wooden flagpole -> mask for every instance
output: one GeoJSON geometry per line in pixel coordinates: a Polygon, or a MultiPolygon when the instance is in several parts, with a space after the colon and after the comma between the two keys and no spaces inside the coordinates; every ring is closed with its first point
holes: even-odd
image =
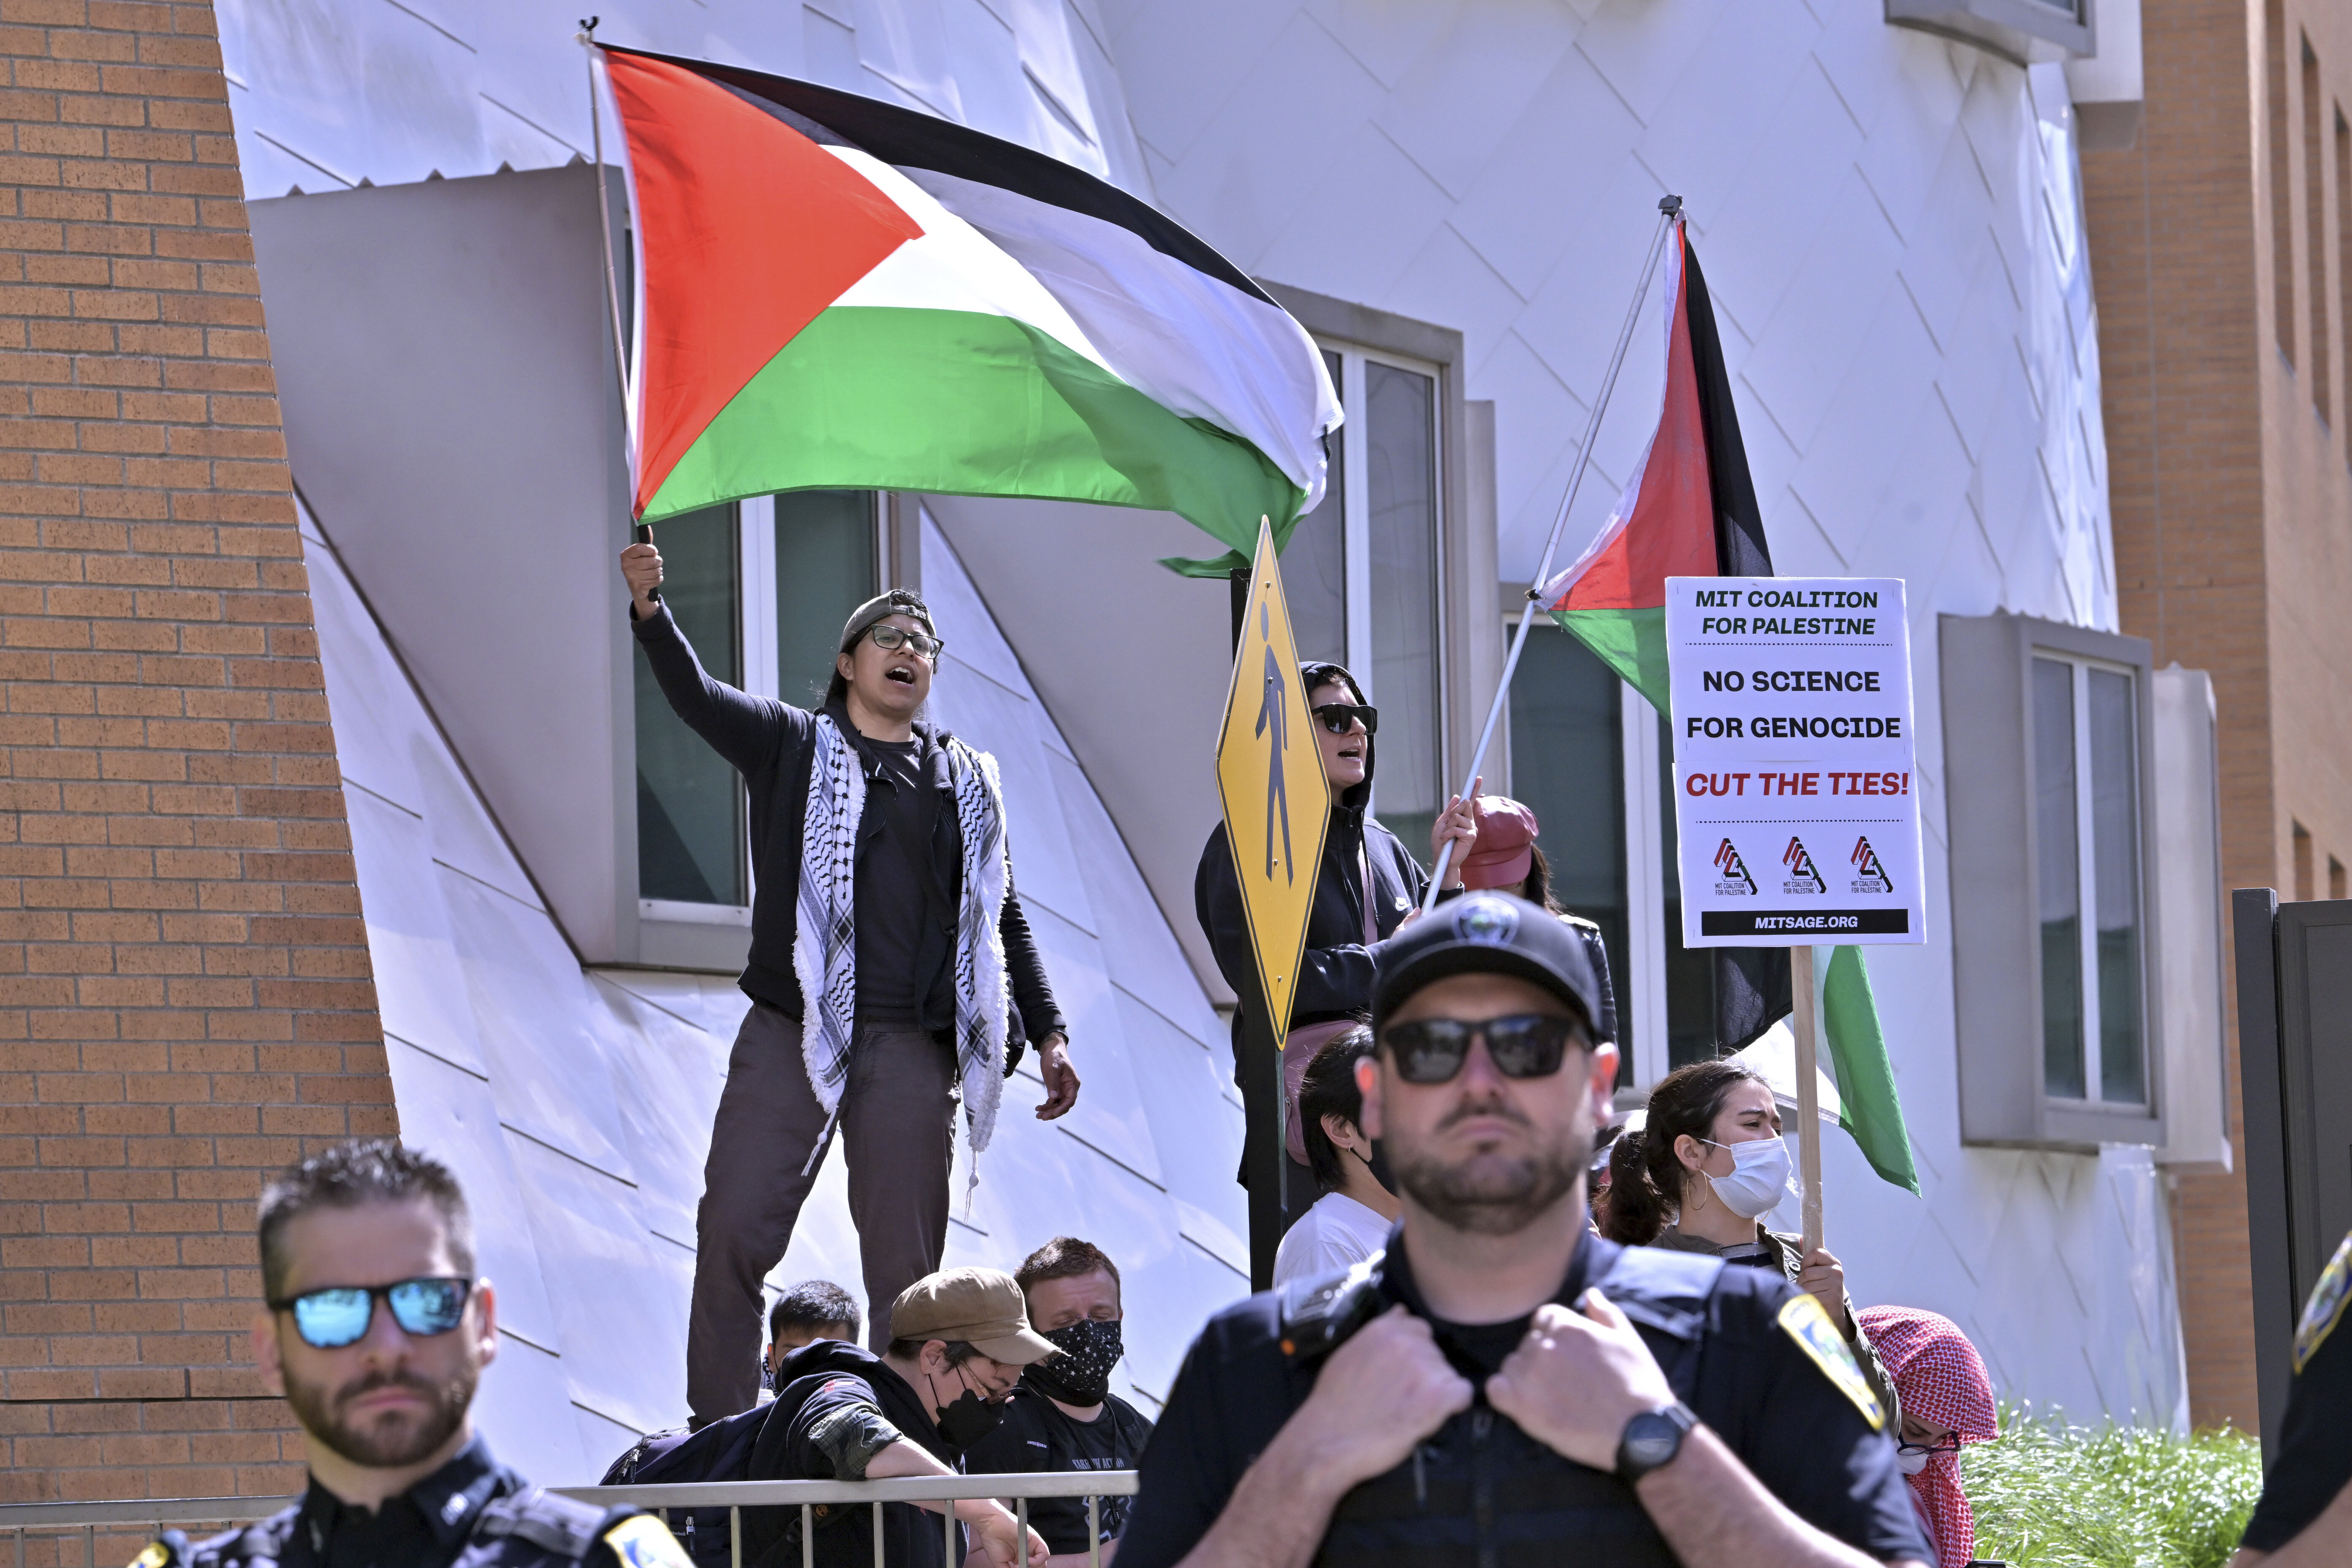
{"type": "Polygon", "coordinates": [[[1790,949],[1792,991],[1799,1129],[1802,1247],[1807,1260],[1823,1244],[1823,1215],[1817,1058],[1818,1009],[1816,1001],[1814,949],[1809,944],[1796,944],[1790,949]]]}

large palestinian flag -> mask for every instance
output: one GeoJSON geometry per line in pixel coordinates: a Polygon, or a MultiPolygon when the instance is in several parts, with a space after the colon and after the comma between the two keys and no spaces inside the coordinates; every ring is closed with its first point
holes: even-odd
{"type": "Polygon", "coordinates": [[[1538,589],[1539,603],[1664,714],[1669,707],[1664,626],[1664,581],[1675,575],[1773,575],[1773,572],[1706,289],[1683,219],[1678,216],[1654,286],[1664,329],[1666,362],[1663,403],[1656,430],[1604,528],[1580,559],[1538,589]]]}
{"type": "Polygon", "coordinates": [[[1338,401],[1314,342],[1263,290],[1206,245],[1132,195],[1055,159],[935,118],[838,90],[732,68],[606,47],[601,52],[625,134],[638,268],[631,417],[635,513],[646,521],[740,497],[805,488],[860,488],[1080,500],[1174,510],[1238,552],[1251,547],[1264,514],[1281,541],[1325,486],[1324,435],[1339,423],[1338,401]]]}

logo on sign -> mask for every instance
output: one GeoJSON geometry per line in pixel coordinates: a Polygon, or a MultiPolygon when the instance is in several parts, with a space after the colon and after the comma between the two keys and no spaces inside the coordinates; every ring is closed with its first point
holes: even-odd
{"type": "Polygon", "coordinates": [[[1792,837],[1782,858],[1783,864],[1788,875],[1782,885],[1784,893],[1795,895],[1826,894],[1826,885],[1816,868],[1814,861],[1800,838],[1792,837]]]}
{"type": "Polygon", "coordinates": [[[1712,860],[1718,877],[1714,889],[1718,896],[1756,896],[1759,890],[1738,851],[1730,839],[1725,837],[1712,860]]]}
{"type": "Polygon", "coordinates": [[[1865,837],[1859,837],[1851,858],[1853,869],[1851,890],[1857,893],[1887,894],[1893,891],[1891,881],[1879,857],[1865,837]]]}

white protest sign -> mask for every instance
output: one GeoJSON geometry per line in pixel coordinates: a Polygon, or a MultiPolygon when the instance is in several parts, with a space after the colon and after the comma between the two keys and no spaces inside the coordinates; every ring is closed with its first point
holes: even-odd
{"type": "Polygon", "coordinates": [[[1664,624],[1669,648],[1675,783],[1685,947],[1925,942],[1918,800],[1914,772],[1914,722],[1904,586],[1900,579],[1668,577],[1664,624]]]}

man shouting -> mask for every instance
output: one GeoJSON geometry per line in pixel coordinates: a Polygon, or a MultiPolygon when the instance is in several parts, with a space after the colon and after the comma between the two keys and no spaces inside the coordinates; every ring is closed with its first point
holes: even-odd
{"type": "MultiPolygon", "coordinates": [[[[753,1003],[735,1040],[706,1168],[689,1327],[688,1398],[697,1425],[751,1407],[759,1391],[761,1279],[782,1258],[832,1134],[841,1131],[868,1303],[887,1303],[940,1264],[949,1211],[954,1106],[961,1098],[975,1156],[992,1134],[1003,1081],[1024,1039],[1038,1043],[1044,1120],[1066,1113],[1080,1088],[1066,1050],[1066,1032],[1013,887],[995,761],[919,720],[943,646],[919,597],[897,588],[857,607],[844,626],[830,689],[817,712],[741,692],[709,676],[657,595],[663,562],[651,542],[621,552],[634,631],[673,710],[746,779],[755,887],[749,962],[739,983],[753,1003]]],[[[886,1313],[872,1313],[868,1339],[878,1352],[892,1337],[886,1313]]]]}

